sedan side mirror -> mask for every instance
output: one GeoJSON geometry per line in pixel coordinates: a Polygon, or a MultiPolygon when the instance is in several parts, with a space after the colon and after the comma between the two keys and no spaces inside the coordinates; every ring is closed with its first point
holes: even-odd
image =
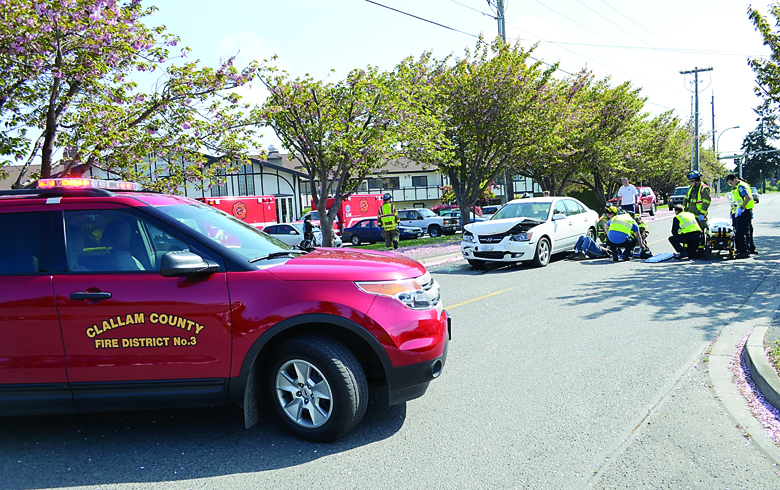
{"type": "Polygon", "coordinates": [[[219,270],[218,264],[212,261],[204,259],[200,256],[191,252],[180,251],[176,252],[169,252],[162,255],[160,272],[163,277],[185,277],[200,274],[213,274],[219,270]]]}
{"type": "Polygon", "coordinates": [[[558,213],[553,216],[553,221],[555,221],[559,220],[566,219],[566,215],[558,213]]]}

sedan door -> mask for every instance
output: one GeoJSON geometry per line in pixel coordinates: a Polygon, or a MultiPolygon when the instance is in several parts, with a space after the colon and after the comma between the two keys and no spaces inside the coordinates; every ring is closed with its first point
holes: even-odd
{"type": "Polygon", "coordinates": [[[587,211],[580,203],[571,199],[563,199],[570,218],[575,239],[575,243],[580,236],[587,234],[588,231],[592,226],[595,230],[596,223],[592,221],[590,214],[587,211]]]}
{"type": "Polygon", "coordinates": [[[554,238],[553,251],[558,252],[569,249],[574,247],[577,236],[574,236],[576,232],[563,200],[559,200],[555,201],[551,218],[553,227],[553,234],[554,238]]]}

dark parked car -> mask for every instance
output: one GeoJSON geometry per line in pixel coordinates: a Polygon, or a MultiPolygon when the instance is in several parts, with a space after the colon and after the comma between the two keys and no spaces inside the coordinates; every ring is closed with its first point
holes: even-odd
{"type": "Polygon", "coordinates": [[[678,204],[682,205],[686,196],[688,192],[689,186],[682,186],[680,187],[676,187],[673,192],[669,195],[668,202],[668,207],[671,211],[675,205],[678,204]]]}
{"type": "MultiPolygon", "coordinates": [[[[359,245],[362,243],[367,243],[371,244],[385,241],[383,240],[377,218],[368,218],[359,221],[352,226],[347,228],[343,231],[342,238],[345,242],[349,241],[354,245],[359,245]]],[[[416,239],[423,236],[422,228],[399,225],[400,240],[416,239]]]]}

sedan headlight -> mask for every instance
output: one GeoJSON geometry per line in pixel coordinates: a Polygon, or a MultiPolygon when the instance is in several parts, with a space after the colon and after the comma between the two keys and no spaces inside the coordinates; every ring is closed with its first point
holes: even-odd
{"type": "Polygon", "coordinates": [[[440,295],[438,283],[432,279],[429,272],[417,278],[412,279],[389,281],[376,281],[356,282],[357,287],[365,293],[389,297],[398,300],[408,308],[416,310],[421,310],[434,308],[440,302],[440,295]]]}
{"type": "Polygon", "coordinates": [[[467,231],[463,233],[462,238],[463,241],[471,243],[475,243],[475,239],[474,238],[473,233],[467,231]]]}
{"type": "Polygon", "coordinates": [[[520,242],[525,241],[530,241],[532,238],[533,232],[524,232],[526,233],[522,233],[511,235],[510,240],[511,241],[516,241],[520,242]]]}

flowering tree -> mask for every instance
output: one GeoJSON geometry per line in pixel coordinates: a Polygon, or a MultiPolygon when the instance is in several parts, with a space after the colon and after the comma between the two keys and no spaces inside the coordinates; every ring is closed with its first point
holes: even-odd
{"type": "MultiPolygon", "coordinates": [[[[40,157],[42,178],[51,176],[57,149],[63,149],[64,172],[80,173],[93,166],[141,180],[155,179],[143,167],[152,153],[165,160],[187,162],[165,170],[169,181],[155,185],[173,188],[186,176],[208,179],[215,169],[203,169],[204,156],[199,152],[204,148],[230,162],[246,149],[254,133],[251,121],[240,116],[238,96],[227,91],[248,82],[254,74],[255,65],[239,71],[230,59],[216,69],[198,67],[196,62],[179,67],[171,66],[169,49],[180,41],[161,27],[149,28],[140,21],[156,9],[142,7],[139,0],[133,0],[122,6],[115,0],[4,0],[0,17],[0,66],[4,74],[0,82],[0,150],[3,155],[25,163],[16,186],[20,183],[30,163],[40,157]],[[138,72],[164,72],[150,93],[141,92],[129,76],[138,72]]],[[[181,49],[182,57],[189,51],[181,49]]]]}
{"type": "Polygon", "coordinates": [[[448,60],[433,62],[424,57],[416,65],[423,67],[426,76],[425,82],[418,85],[429,92],[420,95],[427,102],[421,106],[436,116],[441,128],[430,128],[428,133],[435,134],[438,129],[444,137],[442,141],[431,141],[428,145],[420,147],[412,141],[408,148],[410,155],[418,161],[435,166],[448,176],[465,225],[470,218],[469,207],[476,203],[497,176],[517,162],[523,150],[536,143],[532,134],[539,122],[537,117],[541,109],[550,99],[550,92],[545,88],[556,66],[543,71],[540,63],[529,63],[530,51],[523,50],[519,45],[508,46],[498,38],[490,46],[480,40],[473,54],[467,51],[466,56],[449,65],[448,60]]]}
{"type": "Polygon", "coordinates": [[[314,207],[319,213],[325,247],[332,244],[332,224],[342,200],[352,194],[368,175],[379,173],[389,160],[399,157],[400,142],[413,138],[420,125],[415,124],[416,115],[409,110],[410,98],[403,96],[410,91],[404,84],[408,79],[397,72],[379,72],[374,66],[363,70],[357,69],[350,72],[345,80],[329,83],[315,80],[309,76],[293,79],[287,73],[270,68],[260,73],[260,78],[270,92],[259,118],[272,127],[287,149],[300,159],[308,175],[314,207]],[[327,199],[333,197],[333,204],[327,208],[327,199]]]}

